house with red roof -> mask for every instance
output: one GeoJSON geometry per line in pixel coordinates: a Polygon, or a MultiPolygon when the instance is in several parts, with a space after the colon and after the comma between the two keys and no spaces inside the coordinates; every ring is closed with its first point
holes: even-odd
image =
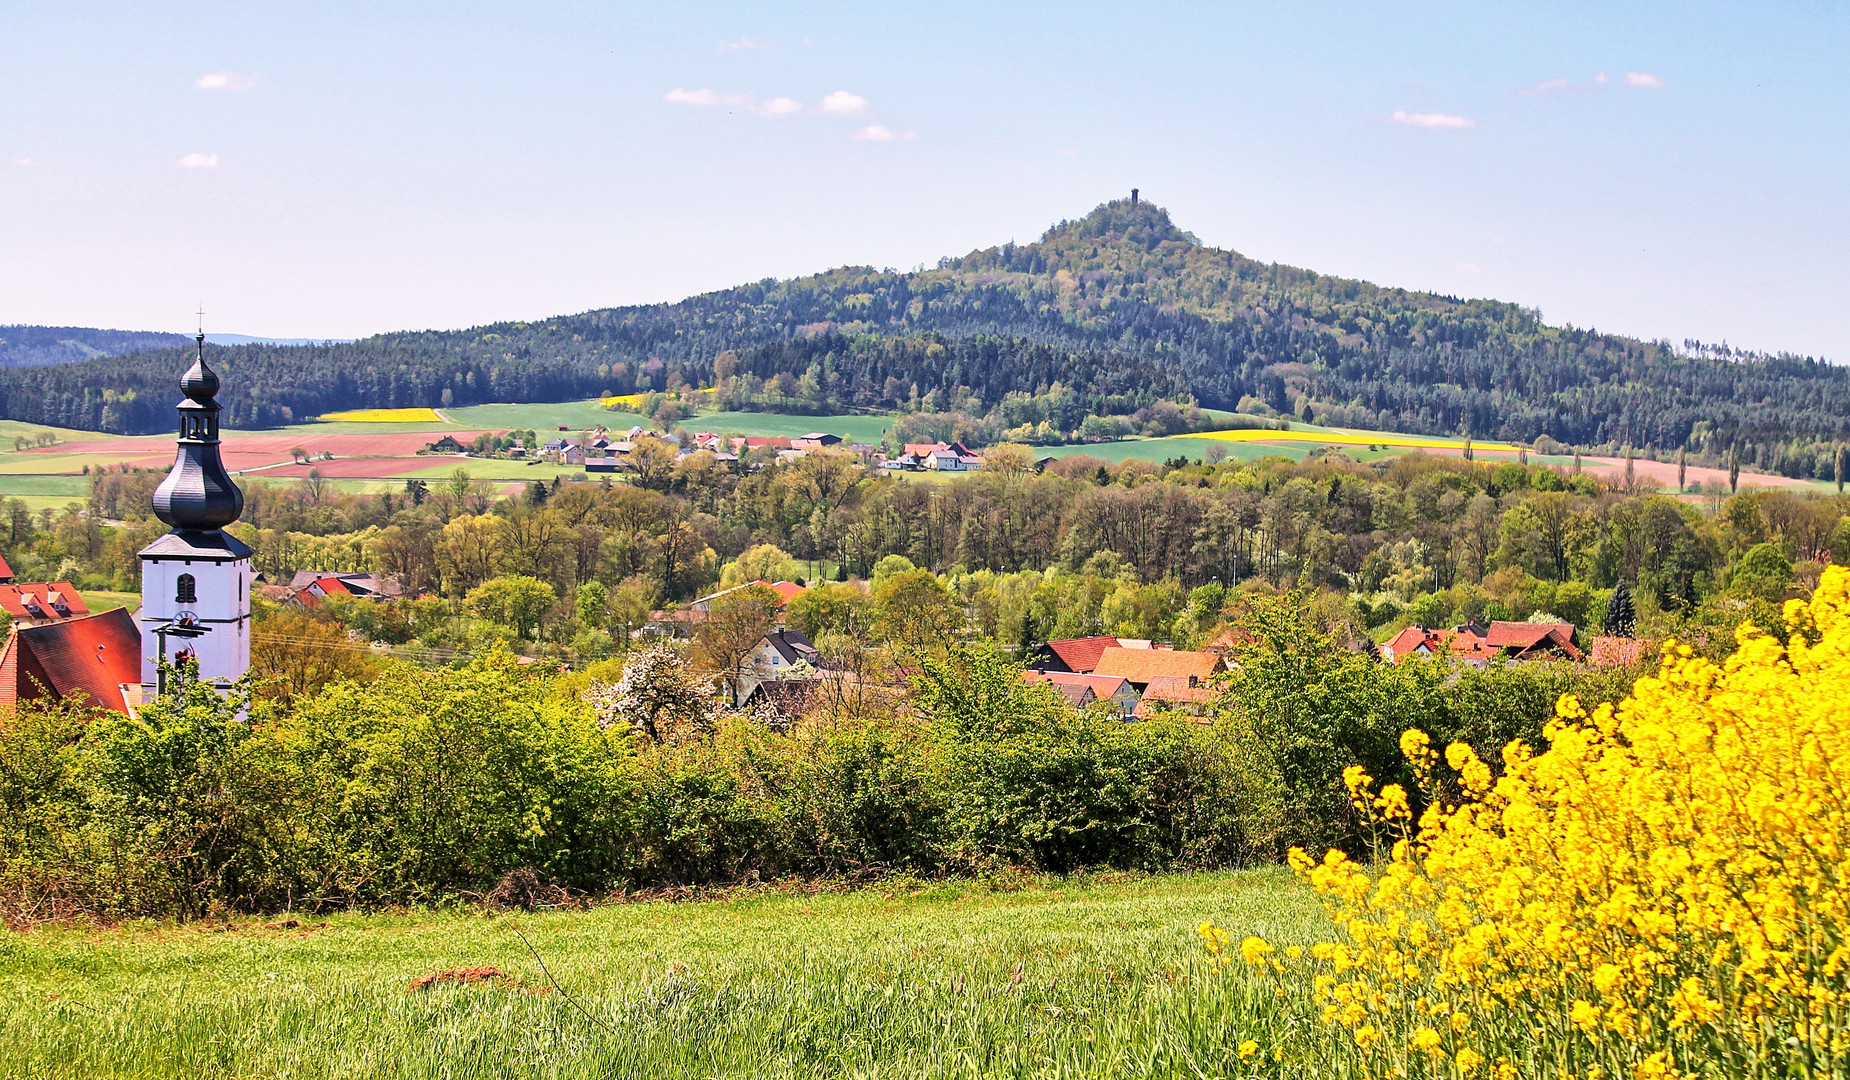
{"type": "Polygon", "coordinates": [[[89,616],[91,612],[69,581],[48,583],[6,584],[0,586],[0,609],[11,615],[14,625],[35,626],[89,616]]]}
{"type": "MultiPolygon", "coordinates": [[[[1108,647],[1101,653],[1093,671],[1094,675],[1122,677],[1128,681],[1146,698],[1152,683],[1165,677],[1179,680],[1186,689],[1205,689],[1213,675],[1225,670],[1223,658],[1215,653],[1164,648],[1136,648],[1108,647]]],[[[1175,683],[1163,682],[1158,687],[1175,687],[1175,683]]]]}
{"type": "Polygon", "coordinates": [[[141,704],[141,638],[138,626],[128,609],[119,608],[97,615],[85,615],[40,625],[15,625],[0,652],[0,706],[15,706],[23,701],[46,698],[75,698],[87,705],[128,713],[141,704]]]}
{"type": "Polygon", "coordinates": [[[1574,626],[1563,623],[1497,622],[1487,628],[1474,624],[1463,624],[1449,629],[1433,630],[1409,626],[1381,647],[1382,657],[1391,664],[1408,657],[1441,655],[1453,660],[1482,666],[1495,658],[1523,661],[1545,659],[1581,660],[1584,654],[1574,645],[1574,626]]]}
{"type": "Polygon", "coordinates": [[[1135,688],[1125,678],[1078,673],[1044,670],[1026,670],[1021,673],[1022,678],[1029,683],[1050,682],[1079,707],[1098,701],[1109,702],[1121,716],[1130,717],[1138,707],[1140,698],[1135,688]]]}
{"type": "Polygon", "coordinates": [[[328,597],[374,599],[398,599],[404,590],[392,576],[358,572],[298,571],[287,587],[289,599],[306,607],[314,607],[328,597]]]}
{"type": "Polygon", "coordinates": [[[1094,636],[1085,638],[1046,642],[1046,654],[1035,665],[1036,670],[1089,673],[1094,669],[1100,656],[1106,648],[1119,646],[1119,639],[1109,636],[1094,636]]]}
{"type": "Polygon", "coordinates": [[[1583,653],[1574,645],[1574,626],[1563,623],[1505,622],[1492,622],[1485,638],[1485,644],[1506,658],[1516,660],[1553,659],[1582,660],[1583,653]]]}
{"type": "Polygon", "coordinates": [[[14,571],[6,561],[3,556],[0,556],[0,582],[7,583],[11,583],[15,576],[14,571]]]}

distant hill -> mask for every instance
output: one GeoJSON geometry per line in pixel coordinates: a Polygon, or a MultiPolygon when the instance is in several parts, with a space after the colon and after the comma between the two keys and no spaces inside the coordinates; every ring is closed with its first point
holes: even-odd
{"type": "MultiPolygon", "coordinates": [[[[908,274],[851,266],[786,281],[769,279],[668,304],[625,307],[465,330],[389,333],[345,344],[284,348],[257,344],[211,350],[234,390],[226,395],[227,423],[261,428],[335,409],[558,400],[663,388],[671,378],[711,386],[717,371],[773,382],[819,407],[994,410],[1037,394],[1071,414],[1121,412],[1167,397],[1228,409],[1259,403],[1345,426],[1524,440],[1546,435],[1569,444],[1625,443],[1662,448],[1756,442],[1760,458],[1796,447],[1793,469],[1815,472],[1818,447],[1850,430],[1850,370],[1801,356],[1740,356],[1543,323],[1536,311],[1510,303],[1413,292],[1259,261],[1201,244],[1155,205],[1119,200],[1054,226],[1037,243],[987,248],[908,274]]],[[[182,353],[153,351],[64,366],[0,372],[0,408],[6,416],[46,424],[138,432],[166,430],[182,353]]]]}
{"type": "Polygon", "coordinates": [[[297,346],[347,343],[354,339],[277,338],[227,333],[208,333],[205,338],[209,344],[228,346],[255,344],[281,346],[297,346]]]}
{"type": "Polygon", "coordinates": [[[0,367],[25,367],[56,364],[79,363],[96,358],[151,350],[170,349],[187,344],[190,340],[183,335],[166,333],[69,327],[18,326],[0,326],[0,367]]]}

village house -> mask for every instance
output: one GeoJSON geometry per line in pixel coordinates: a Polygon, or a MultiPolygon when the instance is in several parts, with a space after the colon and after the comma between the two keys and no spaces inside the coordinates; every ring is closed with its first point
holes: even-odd
{"type": "Polygon", "coordinates": [[[463,454],[467,452],[467,448],[453,437],[449,435],[444,435],[427,446],[426,452],[444,454],[463,454]]]}
{"type": "Polygon", "coordinates": [[[823,449],[839,445],[844,441],[842,437],[830,433],[814,432],[790,440],[792,449],[807,450],[823,449]]]}
{"type": "Polygon", "coordinates": [[[403,596],[403,587],[395,577],[365,572],[297,571],[286,587],[288,599],[305,607],[313,607],[328,597],[382,600],[394,600],[403,596]]]}
{"type": "Polygon", "coordinates": [[[47,584],[0,584],[0,608],[10,616],[15,626],[38,626],[89,616],[91,612],[70,582],[56,582],[47,584]]]}
{"type": "Polygon", "coordinates": [[[1571,624],[1495,621],[1488,628],[1469,623],[1442,630],[1408,627],[1381,647],[1382,658],[1393,664],[1410,656],[1442,655],[1454,661],[1480,667],[1497,658],[1515,661],[1541,660],[1545,659],[1579,661],[1584,655],[1574,642],[1575,629],[1571,624]]]}
{"type": "Polygon", "coordinates": [[[1091,673],[1096,666],[1099,658],[1106,648],[1117,647],[1121,644],[1116,637],[1106,636],[1091,637],[1047,642],[1043,647],[1045,651],[1031,665],[1032,669],[1047,672],[1091,673]]]}
{"type": "Polygon", "coordinates": [[[743,707],[765,692],[765,688],[773,684],[814,679],[823,665],[821,655],[807,636],[797,629],[779,628],[766,635],[742,660],[733,688],[734,705],[743,707]]]}
{"type": "Polygon", "coordinates": [[[945,449],[934,452],[925,459],[925,468],[932,471],[951,472],[975,471],[981,468],[982,460],[979,456],[968,453],[960,453],[952,449],[945,449]]]}
{"type": "Polygon", "coordinates": [[[1121,717],[1130,718],[1139,706],[1139,694],[1125,678],[1068,672],[1027,670],[1022,673],[1022,678],[1029,683],[1047,682],[1055,686],[1077,707],[1081,708],[1098,701],[1108,702],[1121,717]]]}
{"type": "Polygon", "coordinates": [[[142,638],[134,618],[127,609],[119,608],[106,612],[43,625],[14,626],[0,650],[0,706],[11,707],[33,699],[74,697],[83,704],[129,714],[142,702],[142,638]]]}
{"type": "Polygon", "coordinates": [[[723,597],[753,586],[768,588],[779,596],[778,610],[780,622],[782,609],[797,595],[805,590],[805,586],[789,581],[768,582],[763,580],[754,581],[720,590],[695,599],[684,608],[673,610],[657,610],[652,612],[645,630],[654,634],[681,637],[689,636],[706,618],[713,603],[723,597]]]}
{"type": "MultiPolygon", "coordinates": [[[[1212,675],[1224,670],[1223,658],[1212,653],[1164,648],[1129,648],[1118,646],[1104,649],[1092,671],[1095,675],[1120,677],[1129,681],[1141,697],[1148,697],[1151,683],[1160,679],[1180,680],[1180,688],[1192,690],[1206,688],[1212,675]]],[[[1159,692],[1174,691],[1179,684],[1165,681],[1158,684],[1159,692]]]]}

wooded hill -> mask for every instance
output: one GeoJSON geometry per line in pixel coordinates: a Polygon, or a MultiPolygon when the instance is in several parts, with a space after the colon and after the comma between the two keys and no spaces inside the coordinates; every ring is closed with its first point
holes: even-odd
{"type": "Polygon", "coordinates": [[[70,327],[10,325],[0,327],[0,367],[19,367],[52,364],[80,363],[93,358],[156,349],[170,349],[183,346],[190,340],[182,334],[70,327]]]}
{"type": "MultiPolygon", "coordinates": [[[[1053,227],[1036,243],[988,248],[908,274],[851,266],[785,282],[769,279],[680,301],[454,331],[400,332],[333,346],[207,348],[228,382],[226,423],[243,428],[274,426],[334,409],[557,400],[713,383],[716,373],[750,377],[818,408],[988,409],[1010,394],[1042,395],[1060,383],[1075,413],[1121,414],[1166,397],[1227,409],[1260,405],[1338,425],[1493,438],[1722,451],[1737,443],[1819,446],[1850,427],[1850,371],[1810,358],[1733,355],[1544,324],[1536,312],[1513,304],[1412,292],[1261,262],[1201,244],[1157,206],[1120,200],[1053,227]]],[[[25,421],[124,432],[158,432],[168,427],[183,350],[165,350],[0,373],[0,412],[25,421]]],[[[1810,451],[1781,471],[1815,471],[1810,451]]]]}

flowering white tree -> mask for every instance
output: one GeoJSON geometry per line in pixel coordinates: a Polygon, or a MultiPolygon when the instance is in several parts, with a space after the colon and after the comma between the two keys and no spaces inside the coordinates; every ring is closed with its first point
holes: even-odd
{"type": "Polygon", "coordinates": [[[586,691],[586,699],[594,708],[600,727],[606,729],[623,723],[654,741],[677,740],[707,730],[713,723],[716,703],[706,689],[691,677],[684,661],[669,648],[658,646],[637,652],[630,658],[619,681],[613,684],[594,684],[586,691]]]}

